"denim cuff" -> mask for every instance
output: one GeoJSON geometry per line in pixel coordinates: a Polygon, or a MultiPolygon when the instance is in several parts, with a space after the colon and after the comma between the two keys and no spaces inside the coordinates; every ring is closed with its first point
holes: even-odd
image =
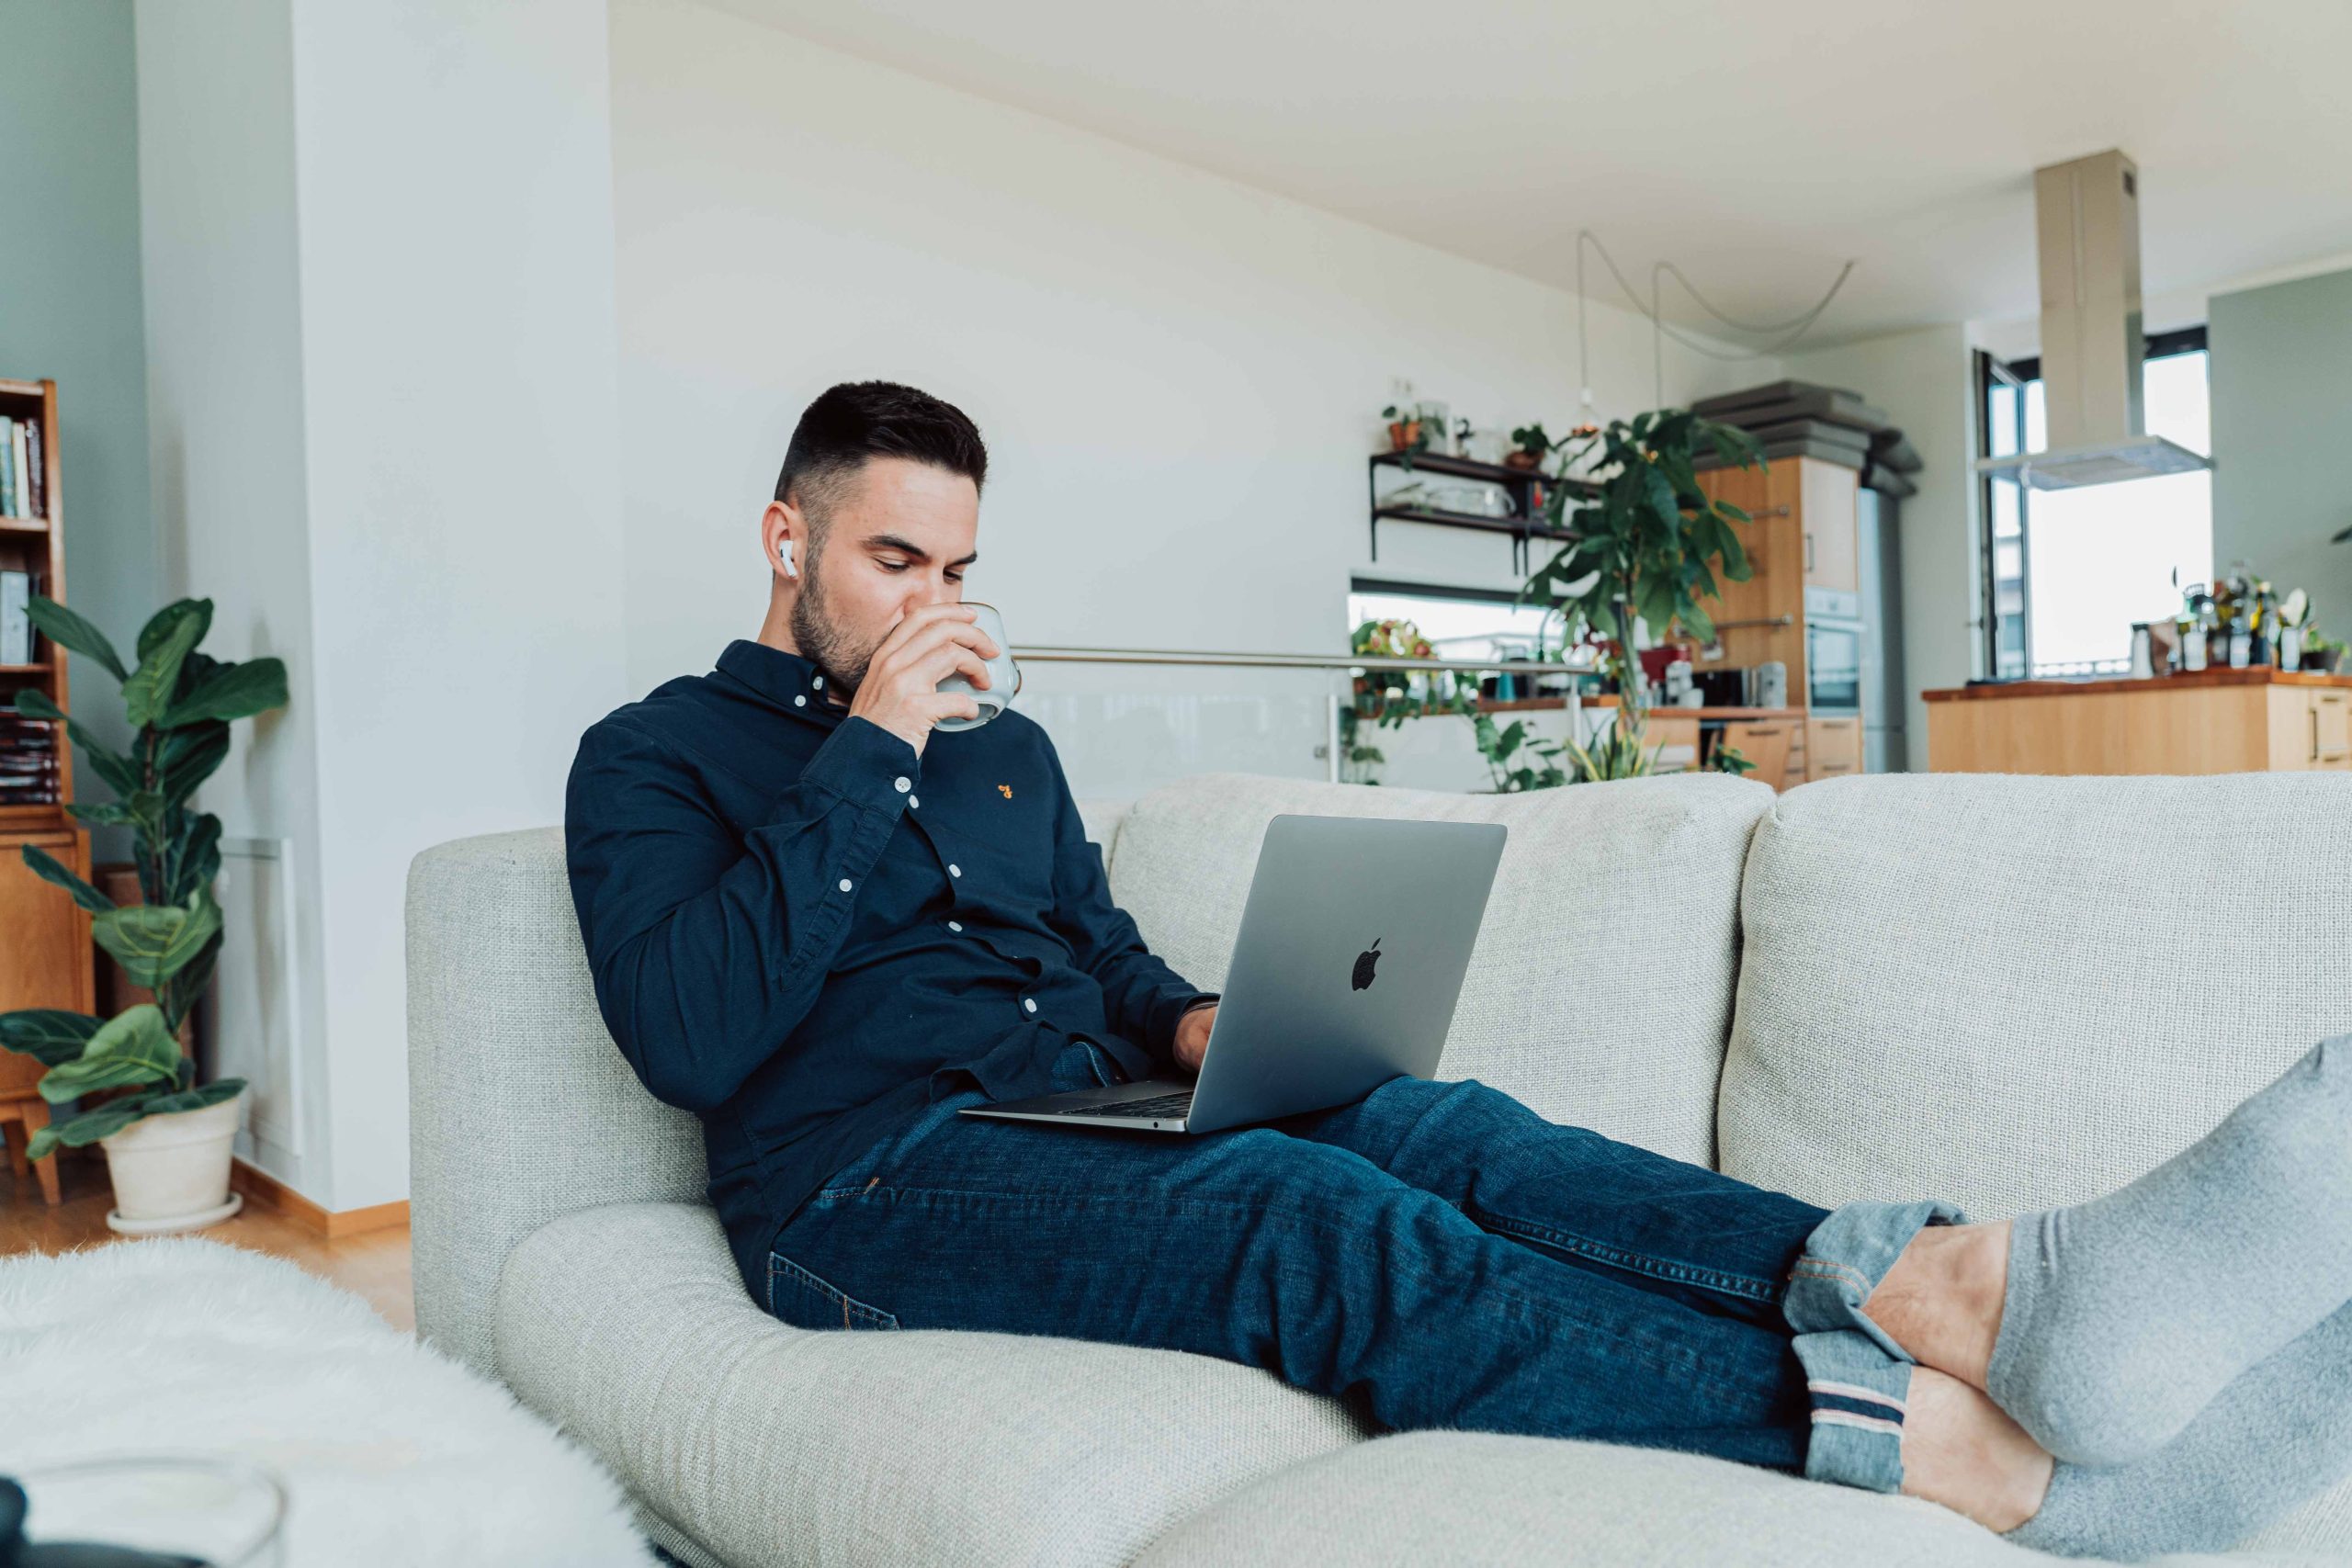
{"type": "Polygon", "coordinates": [[[1966,1223],[1963,1212],[1950,1203],[1860,1201],[1838,1208],[1813,1231],[1791,1273],[1782,1313],[1795,1335],[1793,1348],[1806,1373],[1812,1425],[1805,1470],[1807,1478],[1882,1492],[1897,1492],[1903,1481],[1901,1442],[1913,1358],[1860,1309],[1883,1275],[1924,1224],[1966,1223]]]}

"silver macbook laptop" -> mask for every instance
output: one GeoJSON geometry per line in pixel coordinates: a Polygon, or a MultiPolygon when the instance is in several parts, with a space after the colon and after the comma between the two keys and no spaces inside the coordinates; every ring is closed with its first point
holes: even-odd
{"type": "Polygon", "coordinates": [[[1207,1133],[1351,1102],[1397,1076],[1430,1077],[1438,1064],[1506,837],[1503,826],[1278,815],[1266,831],[1198,1080],[1156,1079],[967,1108],[963,1115],[1170,1133],[1207,1133]]]}

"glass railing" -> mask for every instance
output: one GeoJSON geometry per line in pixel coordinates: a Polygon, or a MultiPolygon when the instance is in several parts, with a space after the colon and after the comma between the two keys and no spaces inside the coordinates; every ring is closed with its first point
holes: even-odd
{"type": "Polygon", "coordinates": [[[1591,668],[1557,663],[1198,650],[1018,646],[1012,651],[1024,671],[1016,708],[1045,727],[1053,738],[1075,793],[1081,796],[1130,797],[1191,774],[1232,772],[1464,792],[1495,787],[1467,719],[1443,712],[1384,728],[1362,719],[1355,743],[1380,750],[1380,762],[1351,761],[1343,740],[1343,708],[1370,706],[1358,689],[1359,678],[1386,679],[1385,687],[1415,694],[1449,692],[1453,682],[1479,682],[1504,725],[1517,719],[1544,738],[1587,737],[1610,716],[1573,692],[1591,668]]]}

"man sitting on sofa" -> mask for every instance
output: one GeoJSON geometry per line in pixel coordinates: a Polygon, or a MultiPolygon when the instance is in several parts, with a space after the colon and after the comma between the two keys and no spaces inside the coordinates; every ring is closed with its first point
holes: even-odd
{"type": "Polygon", "coordinates": [[[761,523],[771,596],[760,634],[598,722],[582,739],[566,803],[570,880],[604,1019],[648,1089],[703,1120],[713,1198],[748,1290],[775,1316],[805,1329],[956,1328],[1073,1337],[1224,1356],[1351,1402],[1373,1424],[1575,1437],[1691,1451],[1938,1501],[2024,1544],[2083,1552],[2222,1548],[2352,1467],[2352,1038],[2322,1044],[2194,1146],[2120,1191],[2083,1206],[1978,1224],[1945,1202],[1860,1202],[1828,1211],[1541,1117],[1484,1085],[1395,1079],[1357,1103],[1232,1134],[1150,1139],[960,1117],[960,1106],[1197,1067],[1216,1006],[1153,955],[1113,900],[1049,739],[1024,716],[934,736],[977,704],[938,685],[999,652],[964,605],[987,454],[968,418],[922,391],[877,382],[831,388],[806,410],[761,523]]]}

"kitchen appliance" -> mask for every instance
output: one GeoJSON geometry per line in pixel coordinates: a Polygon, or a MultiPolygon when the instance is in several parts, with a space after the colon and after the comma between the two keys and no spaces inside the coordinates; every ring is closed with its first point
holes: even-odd
{"type": "Polygon", "coordinates": [[[2038,489],[2075,488],[2210,468],[2211,460],[2162,437],[2144,434],[2143,387],[2144,354],[2136,164],[2118,150],[2036,169],[2035,197],[2041,304],[2041,353],[2046,400],[2048,449],[1977,461],[1977,472],[2038,489]]]}
{"type": "Polygon", "coordinates": [[[1860,716],[1862,706],[1862,683],[1866,627],[1861,616],[1859,592],[1816,587],[1805,588],[1806,705],[1816,716],[1860,716]]]}

